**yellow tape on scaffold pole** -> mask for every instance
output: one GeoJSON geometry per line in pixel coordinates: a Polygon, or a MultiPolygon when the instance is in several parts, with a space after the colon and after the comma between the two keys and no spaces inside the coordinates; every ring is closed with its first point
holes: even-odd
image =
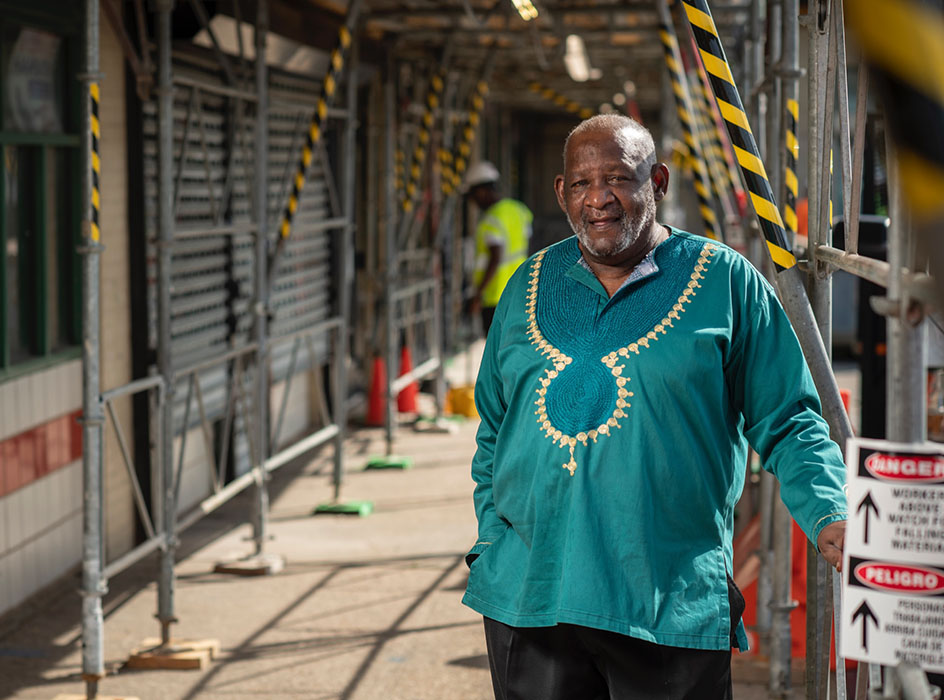
{"type": "Polygon", "coordinates": [[[435,115],[441,101],[446,77],[446,69],[442,66],[432,78],[426,99],[424,111],[417,136],[417,141],[414,148],[410,167],[407,173],[406,184],[401,203],[403,213],[410,213],[414,209],[416,201],[420,193],[420,184],[430,146],[432,128],[435,120],[435,115]]]}
{"type": "Polygon", "coordinates": [[[282,240],[289,238],[293,218],[297,210],[301,193],[306,181],[309,167],[312,161],[315,147],[322,138],[329,107],[332,103],[336,94],[339,80],[352,39],[352,34],[361,3],[359,0],[352,0],[345,23],[339,30],[338,44],[331,53],[327,72],[322,82],[322,88],[309,127],[305,143],[292,182],[292,190],[284,210],[279,228],[280,236],[282,240]]]}
{"type": "Polygon", "coordinates": [[[691,70],[687,74],[689,90],[697,117],[698,142],[703,145],[705,158],[716,199],[720,201],[726,198],[730,198],[730,183],[723,163],[724,159],[721,143],[715,137],[716,130],[712,130],[712,118],[697,74],[691,70]]]}
{"type": "Polygon", "coordinates": [[[797,166],[799,151],[799,146],[797,136],[798,114],[799,109],[798,102],[795,98],[787,98],[786,103],[786,126],[784,172],[785,176],[785,187],[784,220],[787,230],[795,237],[798,230],[798,217],[796,211],[798,192],[797,166]]]}
{"type": "Polygon", "coordinates": [[[706,0],[681,0],[720,111],[723,118],[756,213],[772,260],[778,272],[796,266],[796,260],[786,240],[783,222],[752,132],[723,49],[718,32],[706,0]]]}
{"type": "Polygon", "coordinates": [[[718,125],[713,98],[708,87],[708,77],[700,60],[695,60],[699,81],[698,89],[703,98],[706,106],[714,141],[718,146],[722,163],[727,173],[727,178],[731,191],[735,192],[735,198],[743,196],[743,191],[737,171],[730,153],[730,147],[726,147],[726,141],[718,125]]]}
{"type": "Polygon", "coordinates": [[[693,118],[692,104],[687,88],[687,81],[681,68],[681,59],[676,34],[671,24],[667,6],[664,0],[659,0],[661,26],[659,32],[670,77],[678,115],[683,134],[683,139],[691,155],[691,162],[695,175],[694,184],[706,237],[716,240],[721,240],[721,233],[715,212],[711,205],[710,184],[704,158],[704,150],[699,142],[693,118]]]}
{"type": "Polygon", "coordinates": [[[903,195],[918,223],[944,215],[944,63],[944,19],[939,6],[917,0],[884,0],[878,1],[846,0],[844,6],[847,24],[861,46],[872,69],[872,74],[884,96],[891,131],[898,146],[898,159],[903,195]]]}
{"type": "Polygon", "coordinates": [[[594,115],[594,110],[582,106],[575,101],[536,81],[531,81],[528,86],[530,91],[551,102],[571,113],[576,115],[581,119],[586,119],[594,115]]]}
{"type": "Polygon", "coordinates": [[[473,142],[477,133],[488,92],[488,84],[484,79],[479,81],[473,91],[467,121],[462,131],[455,153],[444,155],[441,151],[440,158],[442,165],[441,190],[447,196],[457,191],[461,183],[464,173],[467,168],[473,142]]]}
{"type": "Polygon", "coordinates": [[[100,119],[99,115],[100,103],[100,97],[99,86],[97,82],[90,82],[89,87],[89,93],[91,109],[90,121],[91,139],[91,218],[90,237],[94,243],[98,243],[100,239],[100,176],[101,172],[100,149],[100,119]]]}

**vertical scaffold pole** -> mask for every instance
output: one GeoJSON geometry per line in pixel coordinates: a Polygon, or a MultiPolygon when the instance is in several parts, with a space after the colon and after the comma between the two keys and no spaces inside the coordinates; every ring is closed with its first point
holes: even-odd
{"type": "MultiPolygon", "coordinates": [[[[765,163],[769,168],[772,190],[776,196],[781,193],[780,185],[782,181],[780,137],[782,120],[781,107],[781,87],[782,33],[783,11],[782,0],[767,0],[767,44],[766,48],[767,58],[767,67],[764,83],[767,99],[765,163]]],[[[777,200],[783,201],[778,195],[777,200]]]]}
{"type": "MultiPolygon", "coordinates": [[[[772,595],[770,690],[772,696],[786,696],[791,688],[791,659],[792,655],[791,612],[796,606],[791,594],[792,564],[792,519],[779,496],[779,488],[772,502],[772,540],[774,555],[772,566],[772,595]]],[[[781,191],[786,191],[785,219],[791,242],[796,233],[795,201],[797,192],[796,161],[798,154],[798,143],[796,137],[797,105],[797,82],[795,77],[798,73],[798,0],[786,0],[778,10],[781,16],[782,31],[781,58],[777,71],[781,79],[775,104],[782,102],[787,106],[775,132],[777,139],[771,150],[783,150],[783,174],[781,191]]]]}
{"type": "Polygon", "coordinates": [[[660,36],[663,46],[666,63],[671,79],[673,93],[677,109],[678,118],[682,129],[684,142],[688,148],[692,167],[695,174],[694,184],[706,237],[716,240],[722,240],[722,233],[718,223],[716,214],[711,205],[710,185],[705,164],[705,153],[696,131],[693,116],[692,102],[687,89],[687,81],[682,70],[681,58],[677,38],[668,5],[667,0],[658,0],[658,7],[660,18],[660,36]]]}
{"type": "Polygon", "coordinates": [[[336,331],[335,354],[335,388],[334,393],[335,423],[338,428],[335,443],[333,482],[335,503],[339,501],[344,475],[344,444],[348,419],[347,402],[348,385],[347,376],[347,354],[349,346],[349,329],[354,279],[354,235],[356,228],[356,214],[354,205],[356,185],[356,139],[357,135],[358,45],[355,34],[352,39],[348,71],[346,105],[347,115],[343,135],[342,182],[342,206],[347,225],[339,232],[339,247],[338,304],[339,324],[336,331]]]}
{"type": "Polygon", "coordinates": [[[825,348],[816,328],[816,323],[793,255],[785,239],[783,223],[731,72],[706,0],[683,0],[683,5],[732,143],[766,242],[769,255],[777,272],[776,279],[782,302],[798,336],[823,406],[824,416],[830,425],[834,439],[842,445],[853,433],[844,409],[825,348]]]}
{"type": "MultiPolygon", "coordinates": [[[[903,189],[904,182],[901,176],[899,149],[894,143],[889,129],[886,129],[886,152],[889,198],[888,260],[890,271],[886,299],[888,356],[886,434],[888,440],[913,444],[924,442],[927,438],[926,405],[926,323],[913,324],[908,321],[909,299],[904,284],[905,270],[914,270],[914,242],[912,236],[910,217],[904,206],[903,189]]],[[[905,700],[930,700],[931,694],[922,690],[920,680],[914,692],[904,694],[905,700]]],[[[886,670],[886,684],[890,673],[896,674],[899,684],[903,675],[898,667],[886,670]]]]}
{"type": "Polygon", "coordinates": [[[396,247],[397,227],[397,195],[395,179],[396,122],[395,65],[392,51],[388,54],[384,85],[385,145],[385,229],[384,233],[385,247],[385,291],[384,295],[385,321],[385,332],[384,336],[387,371],[385,391],[385,432],[387,457],[392,455],[396,420],[397,416],[396,397],[392,391],[392,375],[396,366],[396,347],[398,339],[398,329],[396,325],[396,302],[393,297],[396,285],[397,269],[397,251],[396,247]]]}
{"type": "Polygon", "coordinates": [[[174,423],[173,408],[176,388],[173,381],[170,322],[171,316],[171,251],[174,223],[173,195],[173,104],[171,26],[171,13],[174,0],[157,0],[158,108],[158,343],[157,356],[159,372],[165,379],[165,394],[162,408],[160,462],[161,523],[165,540],[161,552],[159,569],[157,617],[161,628],[161,644],[165,646],[171,641],[170,627],[176,621],[174,606],[176,535],[176,502],[173,472],[174,453],[173,448],[174,423]]]}
{"type": "MultiPolygon", "coordinates": [[[[831,348],[832,289],[828,269],[815,264],[815,246],[829,241],[828,223],[824,215],[830,196],[830,178],[826,177],[832,132],[830,89],[836,66],[830,72],[830,0],[817,0],[808,4],[809,55],[808,60],[808,144],[808,229],[809,245],[814,261],[810,268],[807,283],[809,296],[820,336],[828,353],[831,348]]],[[[834,601],[830,591],[828,566],[810,543],[807,547],[806,695],[811,698],[823,698],[828,691],[831,617],[833,613],[834,601]]]]}
{"type": "Polygon", "coordinates": [[[99,52],[99,0],[85,0],[85,59],[80,78],[87,92],[82,111],[82,183],[84,207],[80,253],[82,254],[83,327],[83,535],[82,568],[82,676],[86,683],[88,699],[97,697],[98,682],[104,675],[104,639],[102,597],[106,592],[106,583],[103,579],[104,557],[103,536],[103,471],[102,438],[104,417],[100,394],[100,257],[102,249],[99,226],[100,189],[99,52]]]}
{"type": "Polygon", "coordinates": [[[267,526],[269,507],[265,463],[268,456],[268,387],[267,346],[269,297],[268,266],[268,78],[266,62],[266,48],[268,28],[268,0],[258,0],[255,31],[255,74],[257,101],[255,128],[255,216],[256,220],[254,334],[256,343],[255,376],[254,426],[248,427],[255,432],[255,498],[253,513],[253,539],[256,556],[262,555],[267,538],[267,526]]]}

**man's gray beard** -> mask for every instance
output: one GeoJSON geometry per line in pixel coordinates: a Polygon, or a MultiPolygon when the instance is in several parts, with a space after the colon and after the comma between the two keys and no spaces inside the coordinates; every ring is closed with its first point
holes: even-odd
{"type": "Polygon", "coordinates": [[[620,234],[612,246],[604,247],[597,247],[589,233],[589,224],[584,220],[581,226],[576,225],[567,213],[567,220],[583,248],[589,253],[597,257],[606,257],[620,254],[634,244],[639,239],[643,232],[651,228],[654,222],[655,214],[655,203],[652,199],[646,203],[645,211],[635,224],[624,209],[619,220],[620,234]]]}

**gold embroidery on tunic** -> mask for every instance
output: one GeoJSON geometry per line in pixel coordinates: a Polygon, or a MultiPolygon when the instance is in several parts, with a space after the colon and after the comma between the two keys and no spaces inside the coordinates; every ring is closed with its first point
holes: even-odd
{"type": "Polygon", "coordinates": [[[573,476],[578,466],[574,454],[575,446],[579,443],[586,447],[590,441],[596,444],[598,436],[611,435],[611,428],[621,428],[618,419],[629,416],[626,411],[632,404],[625,399],[634,396],[633,392],[624,388],[631,378],[622,376],[625,364],[616,364],[630,354],[640,355],[640,347],[647,349],[674,327],[672,319],[678,320],[700,285],[698,281],[702,279],[717,246],[706,242],[700,253],[693,271],[684,291],[658,324],[650,331],[635,341],[604,356],[600,361],[610,369],[618,389],[618,399],[614,410],[610,417],[593,430],[579,432],[576,436],[570,436],[555,427],[548,417],[545,394],[551,383],[573,360],[546,340],[537,324],[536,307],[541,264],[546,251],[538,253],[532,265],[525,309],[528,322],[528,335],[538,351],[553,361],[554,369],[545,369],[545,376],[540,379],[541,387],[535,391],[539,398],[535,401],[537,422],[544,434],[562,448],[569,448],[569,461],[561,466],[573,476]]]}

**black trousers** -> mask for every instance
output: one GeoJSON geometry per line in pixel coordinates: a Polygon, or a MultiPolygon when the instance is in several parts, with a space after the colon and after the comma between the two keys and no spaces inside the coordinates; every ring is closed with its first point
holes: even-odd
{"type": "Polygon", "coordinates": [[[496,700],[732,700],[731,651],[711,651],[663,646],[611,632],[566,624],[551,627],[517,628],[485,617],[485,632],[491,673],[496,700]]]}

